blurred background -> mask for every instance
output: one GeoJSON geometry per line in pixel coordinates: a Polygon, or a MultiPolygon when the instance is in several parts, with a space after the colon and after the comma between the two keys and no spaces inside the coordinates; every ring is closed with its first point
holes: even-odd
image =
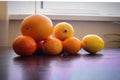
{"type": "Polygon", "coordinates": [[[23,19],[27,16],[33,14],[42,14],[47,16],[52,19],[54,25],[55,25],[60,22],[64,22],[64,21],[69,23],[74,26],[73,27],[75,31],[75,36],[81,40],[85,35],[90,34],[96,34],[100,36],[104,39],[105,43],[105,47],[108,48],[108,47],[111,48],[120,47],[120,6],[120,2],[78,2],[52,1],[11,1],[0,1],[0,46],[4,46],[11,47],[13,39],[17,36],[21,34],[20,31],[20,25],[23,19]]]}

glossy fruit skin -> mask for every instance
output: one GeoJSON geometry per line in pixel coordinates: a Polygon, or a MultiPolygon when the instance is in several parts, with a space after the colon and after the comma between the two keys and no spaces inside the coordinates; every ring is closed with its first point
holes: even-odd
{"type": "Polygon", "coordinates": [[[92,54],[94,54],[99,51],[103,49],[104,47],[104,43],[103,39],[99,36],[94,34],[91,34],[84,36],[82,40],[82,45],[83,49],[92,54]]]}
{"type": "Polygon", "coordinates": [[[33,55],[39,55],[37,56],[43,55],[42,50],[42,48],[44,41],[41,41],[37,42],[37,48],[33,55]]]}
{"type": "Polygon", "coordinates": [[[74,30],[72,25],[66,22],[61,22],[57,24],[56,24],[53,30],[53,33],[55,37],[62,41],[63,41],[68,38],[73,36],[74,34],[74,30]]]}
{"type": "Polygon", "coordinates": [[[37,15],[32,15],[28,16],[25,18],[24,19],[21,24],[21,33],[24,35],[30,36],[36,40],[37,42],[41,41],[45,39],[52,34],[53,28],[53,24],[51,20],[51,19],[46,16],[42,15],[39,15],[35,14],[37,15]]]}
{"type": "Polygon", "coordinates": [[[31,56],[35,51],[37,47],[37,45],[34,39],[28,36],[25,36],[21,35],[17,37],[16,37],[13,42],[12,45],[12,47],[16,54],[20,55],[21,56],[31,56]]]}
{"type": "Polygon", "coordinates": [[[62,42],[58,39],[54,38],[50,38],[50,37],[44,41],[42,48],[43,53],[47,55],[57,55],[61,54],[61,53],[63,49],[62,42]]]}
{"type": "Polygon", "coordinates": [[[81,48],[81,42],[78,38],[74,37],[71,37],[63,41],[63,51],[67,52],[67,53],[75,55],[76,54],[78,54],[78,52],[81,48]]]}

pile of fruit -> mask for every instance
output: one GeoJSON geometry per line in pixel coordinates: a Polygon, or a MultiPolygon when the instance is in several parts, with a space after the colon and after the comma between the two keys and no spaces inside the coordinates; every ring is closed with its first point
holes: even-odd
{"type": "Polygon", "coordinates": [[[14,39],[12,46],[12,47],[16,54],[20,55],[21,56],[30,56],[35,54],[42,55],[40,54],[49,55],[60,55],[65,53],[74,55],[78,54],[78,50],[79,52],[81,48],[82,48],[88,52],[94,54],[99,51],[103,49],[104,47],[104,43],[103,39],[98,36],[99,35],[91,34],[84,36],[82,40],[77,39],[79,38],[74,37],[74,33],[75,33],[72,25],[66,22],[61,22],[53,26],[51,19],[46,16],[42,15],[31,15],[24,18],[24,19],[21,24],[20,29],[21,31],[21,35],[20,35],[14,39]]]}

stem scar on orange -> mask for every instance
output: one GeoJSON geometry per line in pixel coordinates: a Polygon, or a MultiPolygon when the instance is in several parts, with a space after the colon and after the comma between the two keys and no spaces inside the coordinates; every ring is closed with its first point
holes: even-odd
{"type": "Polygon", "coordinates": [[[35,51],[37,47],[37,45],[34,39],[28,36],[21,35],[17,37],[16,37],[14,41],[13,42],[12,47],[16,54],[23,56],[28,56],[32,55],[35,51]]]}
{"type": "Polygon", "coordinates": [[[25,17],[21,24],[21,33],[24,35],[30,36],[34,38],[37,42],[41,41],[45,39],[52,34],[53,28],[53,24],[51,20],[51,19],[46,16],[40,15],[29,15],[31,16],[27,16],[26,19],[25,17]]]}

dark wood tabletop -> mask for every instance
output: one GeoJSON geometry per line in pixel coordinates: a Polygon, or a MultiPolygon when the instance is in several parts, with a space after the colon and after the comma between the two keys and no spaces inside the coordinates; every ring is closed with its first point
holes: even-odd
{"type": "Polygon", "coordinates": [[[90,55],[86,52],[84,50],[80,50],[79,53],[79,55],[73,56],[38,56],[24,57],[20,57],[13,52],[12,48],[4,47],[0,47],[0,80],[120,80],[120,48],[108,48],[104,49],[95,55],[90,55]]]}

